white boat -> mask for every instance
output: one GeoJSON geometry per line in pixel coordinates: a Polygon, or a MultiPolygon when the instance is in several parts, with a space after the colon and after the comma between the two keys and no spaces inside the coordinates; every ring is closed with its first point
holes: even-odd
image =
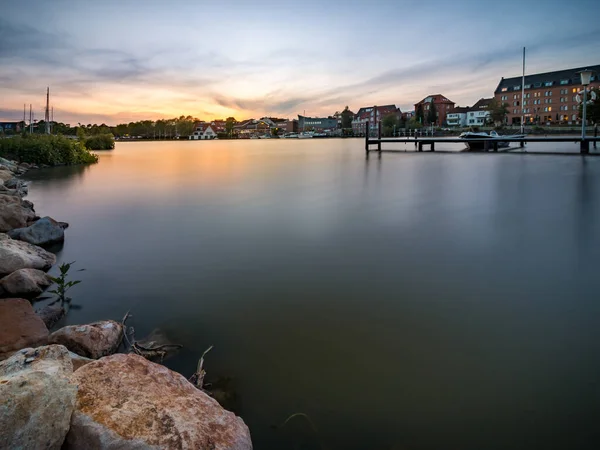
{"type": "Polygon", "coordinates": [[[313,138],[313,133],[311,132],[301,132],[298,136],[299,139],[302,139],[313,138]]]}
{"type": "Polygon", "coordinates": [[[495,131],[491,131],[489,134],[484,132],[464,132],[458,137],[465,140],[465,143],[468,149],[474,151],[480,151],[484,150],[487,142],[488,142],[489,148],[493,148],[493,142],[498,140],[498,148],[506,148],[510,146],[510,139],[519,139],[525,137],[525,134],[511,135],[500,135],[495,131]],[[492,137],[495,141],[486,141],[485,139],[491,139],[492,137]]]}
{"type": "Polygon", "coordinates": [[[260,139],[271,139],[271,135],[266,134],[264,135],[259,136],[260,139]]]}
{"type": "Polygon", "coordinates": [[[258,139],[260,138],[256,135],[252,135],[251,134],[250,139],[258,139]]]}

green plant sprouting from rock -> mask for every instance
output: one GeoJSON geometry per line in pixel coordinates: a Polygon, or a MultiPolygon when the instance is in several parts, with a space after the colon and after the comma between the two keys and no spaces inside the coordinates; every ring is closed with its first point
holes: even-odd
{"type": "Polygon", "coordinates": [[[58,277],[49,277],[56,285],[56,289],[49,291],[51,293],[56,295],[61,302],[61,304],[70,301],[70,298],[66,296],[67,291],[72,287],[80,283],[80,280],[75,280],[67,281],[68,272],[75,261],[68,263],[64,263],[59,266],[60,274],[58,277]]]}

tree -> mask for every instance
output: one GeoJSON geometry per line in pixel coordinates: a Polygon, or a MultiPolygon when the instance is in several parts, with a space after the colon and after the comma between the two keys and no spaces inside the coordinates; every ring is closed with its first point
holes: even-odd
{"type": "Polygon", "coordinates": [[[347,129],[352,128],[352,125],[353,115],[349,109],[347,105],[343,111],[342,110],[341,117],[341,121],[342,129],[347,129]]]}
{"type": "Polygon", "coordinates": [[[399,122],[398,118],[396,114],[392,113],[385,116],[382,121],[383,130],[382,131],[384,135],[391,135],[395,130],[399,128],[399,122]]]}
{"type": "Polygon", "coordinates": [[[430,104],[430,108],[428,112],[427,121],[430,124],[437,124],[437,110],[434,102],[432,101],[430,104]]]}
{"type": "Polygon", "coordinates": [[[492,122],[498,125],[504,124],[506,117],[508,113],[508,103],[499,103],[495,98],[489,103],[488,109],[490,112],[490,118],[492,122]]]}
{"type": "MultiPolygon", "coordinates": [[[[588,102],[586,110],[586,120],[591,123],[596,124],[600,122],[600,89],[594,89],[593,91],[595,92],[596,98],[595,100],[591,100],[591,94],[592,93],[588,92],[588,102]]],[[[582,104],[580,104],[579,109],[579,117],[582,118],[583,108],[582,104]]]]}
{"type": "Polygon", "coordinates": [[[232,137],[234,126],[236,122],[236,119],[233,117],[229,117],[226,119],[225,128],[226,132],[228,137],[232,137]]]}
{"type": "Polygon", "coordinates": [[[422,104],[418,104],[416,109],[415,116],[417,122],[421,124],[425,123],[424,122],[423,106],[422,104]]]}

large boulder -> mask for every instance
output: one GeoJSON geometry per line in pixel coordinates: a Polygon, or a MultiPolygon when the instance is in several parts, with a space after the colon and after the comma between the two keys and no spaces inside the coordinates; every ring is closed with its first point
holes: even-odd
{"type": "Polygon", "coordinates": [[[92,362],[95,361],[95,360],[81,356],[77,354],[70,351],[69,352],[69,356],[71,360],[73,367],[73,371],[75,371],[87,364],[92,362]]]}
{"type": "Polygon", "coordinates": [[[49,275],[42,271],[37,269],[20,269],[1,279],[0,280],[0,294],[4,296],[11,297],[33,298],[39,296],[52,282],[49,275]]]}
{"type": "Polygon", "coordinates": [[[116,354],[85,365],[72,374],[72,378],[78,385],[76,406],[72,416],[70,429],[65,442],[65,449],[149,449],[188,449],[243,450],[252,449],[250,434],[242,419],[223,409],[215,400],[196,388],[181,375],[135,354],[116,354]]]}
{"type": "Polygon", "coordinates": [[[53,328],[56,323],[63,317],[65,316],[66,312],[64,308],[61,304],[52,304],[48,305],[37,311],[37,315],[41,318],[44,323],[49,330],[53,328]]]}
{"type": "Polygon", "coordinates": [[[37,246],[25,242],[9,239],[4,235],[0,234],[0,276],[8,275],[17,270],[24,268],[32,268],[47,271],[56,261],[55,255],[37,246]]]}
{"type": "Polygon", "coordinates": [[[15,228],[24,227],[27,225],[27,216],[21,204],[22,200],[19,196],[13,195],[0,194],[0,232],[5,232],[15,228]]]}
{"type": "Polygon", "coordinates": [[[0,168],[0,182],[4,182],[3,183],[13,178],[14,176],[13,172],[12,172],[6,168],[0,168]]]}
{"type": "Polygon", "coordinates": [[[49,337],[49,342],[53,344],[59,344],[63,345],[73,352],[85,357],[97,359],[115,352],[120,345],[123,335],[123,324],[112,320],[105,320],[83,325],[72,325],[61,328],[53,333],[49,337]]]}
{"type": "Polygon", "coordinates": [[[0,359],[10,353],[26,347],[33,347],[46,344],[48,339],[48,330],[43,322],[35,313],[31,304],[28,300],[16,298],[0,299],[0,359]]]}
{"type": "Polygon", "coordinates": [[[0,449],[11,449],[33,450],[42,449],[60,449],[68,432],[72,413],[75,405],[77,388],[75,383],[70,378],[73,370],[71,361],[66,347],[53,345],[35,349],[27,348],[16,353],[10,358],[0,363],[0,449]]]}
{"type": "Polygon", "coordinates": [[[66,224],[56,221],[50,217],[45,217],[36,221],[33,225],[23,228],[14,229],[8,232],[8,235],[13,239],[24,241],[36,245],[41,245],[41,246],[64,241],[64,228],[66,228],[66,224]]]}

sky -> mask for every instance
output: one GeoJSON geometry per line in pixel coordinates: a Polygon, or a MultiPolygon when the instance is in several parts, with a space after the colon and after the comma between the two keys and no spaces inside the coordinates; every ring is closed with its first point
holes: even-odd
{"type": "Polygon", "coordinates": [[[268,116],[286,117],[330,115],[347,105],[355,112],[362,106],[397,104],[404,112],[427,95],[441,93],[460,106],[470,106],[482,97],[491,97],[501,77],[521,76],[523,46],[527,47],[527,74],[600,64],[600,25],[598,0],[535,0],[444,0],[344,0],[275,0],[169,0],[28,0],[24,7],[3,8],[0,17],[0,120],[22,120],[24,104],[32,104],[36,118],[43,118],[46,86],[50,87],[55,120],[67,123],[118,123],[189,115],[208,120],[233,116],[239,119],[268,116]]]}

